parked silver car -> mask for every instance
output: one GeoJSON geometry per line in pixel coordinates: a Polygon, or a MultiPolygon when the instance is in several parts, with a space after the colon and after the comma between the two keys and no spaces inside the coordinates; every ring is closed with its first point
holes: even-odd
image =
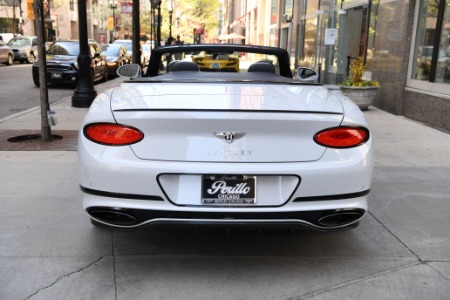
{"type": "Polygon", "coordinates": [[[12,65],[13,63],[13,58],[14,56],[12,50],[2,41],[0,41],[0,63],[2,63],[8,65],[12,65]]]}
{"type": "Polygon", "coordinates": [[[33,63],[37,56],[38,51],[37,50],[37,36],[18,36],[11,39],[7,44],[12,50],[14,54],[14,61],[19,61],[22,63],[33,63]]]}

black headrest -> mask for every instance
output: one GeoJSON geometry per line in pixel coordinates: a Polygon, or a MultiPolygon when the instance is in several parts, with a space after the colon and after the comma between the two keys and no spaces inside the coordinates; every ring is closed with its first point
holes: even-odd
{"type": "Polygon", "coordinates": [[[174,61],[169,64],[169,70],[170,72],[183,71],[199,71],[199,68],[197,64],[193,62],[187,61],[174,61]]]}
{"type": "Polygon", "coordinates": [[[275,73],[275,68],[273,64],[268,62],[257,62],[252,64],[251,64],[248,69],[248,72],[262,72],[275,73]]]}

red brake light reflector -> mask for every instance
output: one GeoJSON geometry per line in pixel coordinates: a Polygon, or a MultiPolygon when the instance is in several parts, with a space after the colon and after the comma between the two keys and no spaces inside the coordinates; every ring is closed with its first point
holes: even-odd
{"type": "Polygon", "coordinates": [[[366,128],[360,127],[336,127],[332,128],[326,129],[318,133],[314,137],[314,141],[320,145],[327,147],[334,148],[349,148],[359,146],[365,143],[369,138],[369,132],[366,128]]]}
{"type": "Polygon", "coordinates": [[[84,127],[84,135],[90,140],[96,143],[107,145],[118,146],[128,145],[136,143],[143,139],[144,135],[141,131],[135,128],[128,126],[118,124],[110,123],[94,123],[88,125],[84,127]]]}

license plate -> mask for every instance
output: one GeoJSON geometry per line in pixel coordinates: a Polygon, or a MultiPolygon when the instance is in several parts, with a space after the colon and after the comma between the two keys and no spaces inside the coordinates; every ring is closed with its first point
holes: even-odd
{"type": "Polygon", "coordinates": [[[202,176],[202,204],[256,204],[256,176],[234,175],[208,175],[206,176],[202,176]]]}
{"type": "Polygon", "coordinates": [[[53,78],[57,79],[62,78],[62,73],[51,73],[51,78],[53,78]]]}
{"type": "Polygon", "coordinates": [[[211,68],[217,69],[220,68],[220,64],[218,63],[213,63],[211,66],[211,68]]]}

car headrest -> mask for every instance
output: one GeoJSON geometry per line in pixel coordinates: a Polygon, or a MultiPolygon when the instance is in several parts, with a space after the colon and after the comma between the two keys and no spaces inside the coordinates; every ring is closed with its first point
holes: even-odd
{"type": "Polygon", "coordinates": [[[225,54],[220,54],[218,55],[217,56],[217,60],[228,60],[229,58],[229,56],[225,54]]]}
{"type": "Polygon", "coordinates": [[[251,64],[248,69],[248,72],[260,72],[275,73],[275,68],[273,64],[269,62],[257,62],[252,64],[251,64]]]}
{"type": "Polygon", "coordinates": [[[174,61],[170,63],[168,69],[169,72],[184,71],[200,71],[198,66],[196,63],[188,61],[174,61]]]}
{"type": "Polygon", "coordinates": [[[166,71],[169,72],[171,72],[175,64],[179,62],[179,61],[174,60],[176,61],[172,61],[168,64],[167,69],[166,71]]]}

